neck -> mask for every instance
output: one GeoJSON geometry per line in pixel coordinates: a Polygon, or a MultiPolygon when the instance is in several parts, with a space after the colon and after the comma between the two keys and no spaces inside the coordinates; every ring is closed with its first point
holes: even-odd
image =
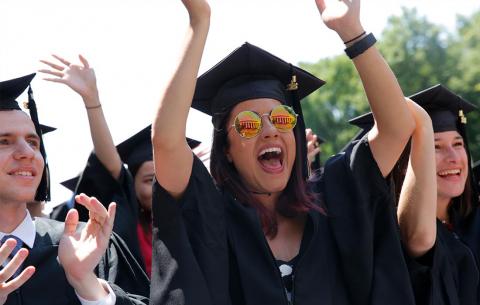
{"type": "Polygon", "coordinates": [[[21,223],[24,219],[26,215],[26,203],[20,204],[22,203],[10,203],[0,202],[0,208],[2,212],[0,214],[0,231],[4,233],[10,233],[16,229],[21,223]]]}
{"type": "Polygon", "coordinates": [[[449,205],[451,201],[451,198],[443,197],[437,197],[437,217],[439,220],[449,222],[448,209],[449,205]]]}
{"type": "Polygon", "coordinates": [[[280,193],[273,193],[253,192],[252,190],[251,194],[252,192],[253,197],[257,200],[264,206],[271,211],[275,211],[275,206],[277,202],[280,195],[280,193]]]}

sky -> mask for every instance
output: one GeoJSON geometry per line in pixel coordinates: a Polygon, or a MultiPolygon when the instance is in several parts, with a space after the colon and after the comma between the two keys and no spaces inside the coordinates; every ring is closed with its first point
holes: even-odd
{"type": "MultiPolygon", "coordinates": [[[[51,59],[50,54],[57,54],[73,62],[78,62],[78,54],[84,55],[95,70],[103,109],[115,143],[119,143],[151,123],[161,91],[175,65],[188,21],[188,16],[179,0],[84,0],[80,1],[58,0],[0,0],[0,38],[0,81],[31,73],[43,67],[39,59],[51,59]]],[[[344,46],[337,34],[323,25],[314,0],[211,0],[212,17],[209,35],[201,66],[200,73],[205,71],[246,41],[257,45],[289,62],[315,62],[322,58],[342,54],[344,46]]],[[[86,114],[81,98],[67,87],[60,84],[45,82],[39,73],[32,83],[41,122],[59,129],[45,136],[45,141],[52,177],[52,206],[67,199],[71,194],[58,183],[78,174],[84,166],[92,147],[86,114]]],[[[442,25],[451,30],[454,26],[457,14],[467,16],[480,8],[480,0],[439,1],[435,0],[364,0],[362,4],[361,17],[364,28],[379,37],[390,15],[400,15],[402,7],[414,7],[432,22],[442,25]]],[[[206,142],[210,141],[211,131],[209,118],[192,110],[187,125],[187,136],[206,142]]],[[[27,99],[23,95],[19,101],[27,99]]]]}

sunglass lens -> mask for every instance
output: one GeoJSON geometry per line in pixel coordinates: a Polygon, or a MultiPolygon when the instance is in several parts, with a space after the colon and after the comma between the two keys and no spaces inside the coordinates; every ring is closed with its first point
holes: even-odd
{"type": "Polygon", "coordinates": [[[297,120],[297,116],[292,108],[284,105],[280,105],[272,109],[270,116],[270,119],[273,125],[280,131],[285,132],[291,130],[295,127],[297,120]]]}
{"type": "Polygon", "coordinates": [[[244,138],[250,138],[254,137],[258,134],[261,129],[262,120],[257,113],[250,111],[241,111],[237,116],[234,123],[236,131],[244,138]]]}

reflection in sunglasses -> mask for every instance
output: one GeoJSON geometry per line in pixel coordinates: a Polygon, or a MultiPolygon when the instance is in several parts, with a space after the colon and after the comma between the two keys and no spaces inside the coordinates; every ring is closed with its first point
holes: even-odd
{"type": "Polygon", "coordinates": [[[285,132],[291,130],[295,127],[297,120],[297,115],[291,107],[284,105],[279,105],[271,110],[269,114],[265,114],[261,115],[253,111],[241,111],[236,117],[233,125],[232,125],[240,136],[247,138],[252,138],[258,135],[262,128],[262,117],[267,116],[272,125],[276,127],[278,131],[285,132]]]}

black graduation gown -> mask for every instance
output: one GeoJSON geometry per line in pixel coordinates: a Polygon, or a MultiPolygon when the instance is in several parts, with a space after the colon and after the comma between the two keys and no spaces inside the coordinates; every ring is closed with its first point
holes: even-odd
{"type": "Polygon", "coordinates": [[[409,265],[414,289],[418,304],[447,305],[476,305],[480,304],[480,290],[479,271],[475,256],[470,248],[464,243],[456,232],[451,232],[439,221],[437,221],[437,236],[435,245],[425,256],[418,259],[411,259],[409,265]]]}
{"type": "MultiPolygon", "coordinates": [[[[44,218],[36,218],[36,235],[34,244],[23,266],[33,265],[36,269],[34,275],[22,286],[7,297],[6,305],[39,305],[43,304],[54,305],[64,305],[81,304],[72,288],[67,281],[64,271],[57,260],[59,242],[64,230],[64,223],[44,218]]],[[[129,284],[132,279],[139,282],[148,281],[148,278],[144,279],[142,273],[137,272],[139,267],[132,264],[129,255],[116,237],[112,236],[106,252],[96,270],[97,276],[109,282],[117,298],[116,304],[147,304],[149,299],[132,293],[138,293],[139,289],[129,284]]]]}
{"type": "MultiPolygon", "coordinates": [[[[184,195],[179,201],[174,200],[160,185],[154,183],[153,210],[154,229],[153,233],[154,253],[153,259],[151,304],[164,304],[171,297],[183,295],[185,304],[208,305],[246,304],[253,305],[288,304],[279,270],[263,233],[258,215],[254,209],[235,200],[229,193],[216,189],[212,179],[200,160],[194,158],[191,177],[184,195]],[[178,268],[174,270],[157,259],[156,252],[170,255],[169,259],[177,262],[178,268]],[[169,273],[169,279],[160,282],[161,274],[169,273]],[[157,286],[162,288],[161,294],[155,292],[157,286]]],[[[308,216],[313,226],[311,239],[298,261],[293,280],[293,304],[413,304],[414,300],[406,264],[402,254],[391,193],[374,160],[366,138],[326,163],[324,175],[313,186],[319,194],[323,194],[328,216],[316,211],[309,211],[308,216]]]]}
{"type": "MultiPolygon", "coordinates": [[[[77,184],[75,194],[85,193],[89,196],[94,196],[107,207],[112,202],[117,202],[117,209],[113,231],[119,235],[124,240],[133,256],[134,256],[145,271],[145,266],[143,258],[141,255],[137,234],[138,212],[138,202],[135,194],[133,178],[129,172],[122,166],[120,176],[118,180],[112,177],[110,173],[98,159],[93,152],[89,157],[87,164],[77,184]]],[[[74,207],[78,210],[80,221],[86,222],[89,218],[87,209],[82,205],[75,203],[74,207]]],[[[59,221],[64,221],[66,213],[61,212],[61,208],[54,214],[60,217],[59,221]]]]}

